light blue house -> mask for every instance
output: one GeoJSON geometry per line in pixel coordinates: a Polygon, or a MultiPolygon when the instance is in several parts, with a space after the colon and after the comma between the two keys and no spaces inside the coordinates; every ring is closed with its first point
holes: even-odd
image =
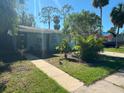
{"type": "Polygon", "coordinates": [[[32,27],[23,26],[19,26],[19,29],[17,39],[17,48],[20,49],[26,49],[24,50],[37,53],[41,53],[43,55],[50,53],[56,52],[55,51],[56,46],[60,43],[60,42],[63,37],[63,34],[59,31],[50,30],[46,29],[40,29],[32,27]]]}

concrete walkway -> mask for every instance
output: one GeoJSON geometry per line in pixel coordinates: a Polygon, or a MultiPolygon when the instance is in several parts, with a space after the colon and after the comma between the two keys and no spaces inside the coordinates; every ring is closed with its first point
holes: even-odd
{"type": "Polygon", "coordinates": [[[104,79],[99,81],[92,85],[91,85],[85,89],[85,92],[76,92],[79,93],[124,93],[124,73],[122,72],[118,72],[114,74],[109,76],[104,79]]]}
{"type": "Polygon", "coordinates": [[[41,59],[37,60],[35,59],[39,59],[34,56],[27,54],[26,53],[26,58],[33,61],[30,61],[38,68],[48,75],[48,76],[54,80],[60,85],[71,93],[75,93],[73,92],[77,90],[80,88],[84,88],[84,83],[79,81],[79,80],[74,78],[63,71],[59,69],[45,61],[41,59]]]}
{"type": "Polygon", "coordinates": [[[110,56],[117,57],[124,58],[124,53],[111,52],[105,51],[103,52],[102,52],[99,54],[110,56]]]}
{"type": "Polygon", "coordinates": [[[71,93],[124,93],[124,69],[121,69],[116,73],[107,77],[104,79],[99,81],[94,84],[87,87],[88,86],[84,86],[84,83],[79,81],[79,80],[76,79],[59,69],[43,60],[31,55],[26,55],[26,58],[30,60],[31,60],[32,63],[41,70],[45,73],[51,78],[53,79],[64,88],[70,92],[71,93]]]}

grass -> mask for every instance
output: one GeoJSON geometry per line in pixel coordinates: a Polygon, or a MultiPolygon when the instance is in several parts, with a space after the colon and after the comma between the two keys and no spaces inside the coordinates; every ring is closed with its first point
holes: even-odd
{"type": "Polygon", "coordinates": [[[27,61],[15,61],[17,62],[8,63],[0,62],[0,93],[68,93],[67,91],[60,86],[53,80],[51,79],[45,74],[38,69],[31,63],[27,61]]]}
{"type": "Polygon", "coordinates": [[[106,48],[103,50],[113,52],[124,53],[124,47],[121,47],[117,49],[115,48],[106,48]]]}
{"type": "Polygon", "coordinates": [[[63,63],[63,65],[60,65],[59,62],[60,58],[59,56],[57,57],[58,56],[46,59],[49,63],[59,68],[72,76],[82,81],[87,85],[89,85],[93,83],[98,80],[102,79],[108,75],[118,70],[119,68],[124,67],[124,59],[110,57],[104,56],[102,56],[102,59],[95,61],[90,61],[89,63],[83,62],[85,63],[81,63],[74,61],[64,60],[63,63]]]}

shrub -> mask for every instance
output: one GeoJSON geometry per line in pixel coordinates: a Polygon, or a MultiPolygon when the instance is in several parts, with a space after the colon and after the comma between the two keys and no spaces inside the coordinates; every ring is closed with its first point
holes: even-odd
{"type": "Polygon", "coordinates": [[[56,51],[57,49],[60,53],[64,53],[64,56],[67,60],[67,54],[70,50],[71,52],[71,48],[67,39],[63,39],[60,43],[56,48],[56,51]]]}
{"type": "Polygon", "coordinates": [[[77,41],[77,43],[74,47],[74,48],[78,54],[79,58],[86,60],[98,58],[99,54],[98,56],[98,52],[102,51],[103,50],[103,46],[102,43],[103,39],[102,38],[96,39],[95,39],[93,35],[91,35],[89,36],[84,38],[81,36],[77,36],[75,40],[77,41]]]}

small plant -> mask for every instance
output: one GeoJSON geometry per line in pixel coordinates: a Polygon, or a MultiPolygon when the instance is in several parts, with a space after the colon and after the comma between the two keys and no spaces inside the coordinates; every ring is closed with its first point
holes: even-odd
{"type": "Polygon", "coordinates": [[[57,49],[60,53],[64,53],[64,58],[67,59],[67,54],[71,49],[69,43],[67,39],[63,39],[60,43],[56,48],[56,51],[57,49]]]}

